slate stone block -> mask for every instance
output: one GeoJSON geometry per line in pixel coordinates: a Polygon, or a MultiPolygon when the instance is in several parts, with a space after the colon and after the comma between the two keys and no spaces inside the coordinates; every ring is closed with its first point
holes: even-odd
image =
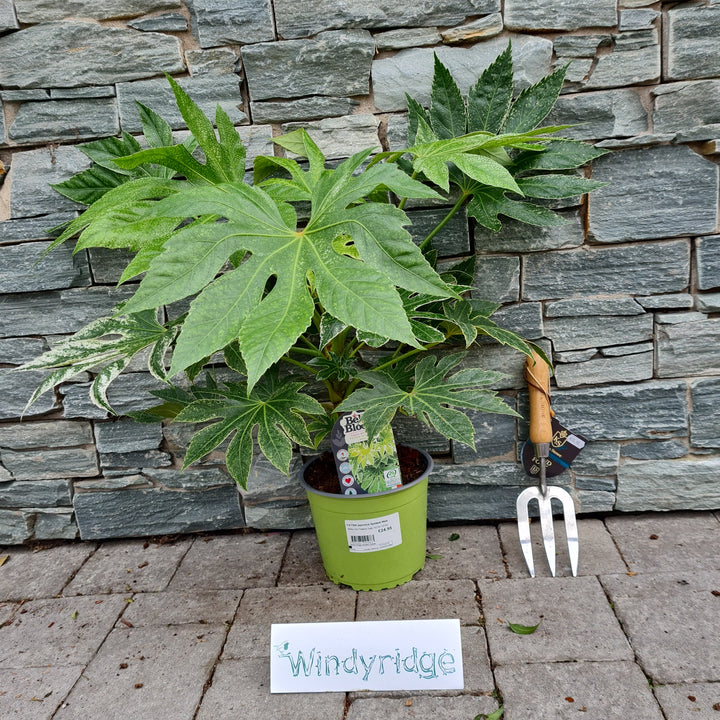
{"type": "Polygon", "coordinates": [[[73,540],[77,538],[78,534],[78,528],[75,522],[73,510],[71,509],[66,510],[62,508],[48,508],[39,510],[35,515],[34,536],[36,540],[73,540]]]}
{"type": "Polygon", "coordinates": [[[716,225],[718,189],[718,167],[684,146],[662,146],[645,149],[612,153],[596,160],[593,167],[593,179],[610,183],[589,195],[589,231],[591,239],[606,243],[714,232],[716,225]]]}
{"type": "Polygon", "coordinates": [[[66,479],[31,479],[31,480],[0,483],[0,506],[7,508],[45,508],[63,506],[70,506],[72,502],[70,481],[66,479]]]}
{"type": "Polygon", "coordinates": [[[158,390],[166,386],[147,372],[139,372],[135,373],[126,373],[122,374],[112,382],[106,394],[110,404],[118,415],[122,415],[130,411],[149,407],[157,403],[157,398],[149,394],[150,390],[158,390]]]}
{"type": "Polygon", "coordinates": [[[180,13],[175,12],[134,20],[127,23],[131,28],[147,32],[183,32],[188,29],[188,25],[186,17],[180,13]]]}
{"type": "Polygon", "coordinates": [[[95,84],[94,86],[84,87],[60,88],[51,88],[49,92],[50,94],[50,99],[54,99],[103,98],[115,97],[115,85],[109,85],[101,86],[95,84]]]}
{"type": "Polygon", "coordinates": [[[627,461],[620,466],[618,473],[618,483],[616,509],[623,512],[670,510],[706,510],[716,508],[720,505],[720,484],[718,478],[720,471],[720,458],[712,457],[708,459],[643,461],[627,461]]]}
{"type": "Polygon", "coordinates": [[[130,286],[119,288],[108,288],[104,287],[62,290],[39,293],[27,293],[7,295],[3,297],[3,311],[0,315],[0,337],[12,337],[26,335],[48,335],[73,333],[97,318],[109,315],[117,304],[134,293],[135,288],[130,286]]]}
{"type": "Polygon", "coordinates": [[[703,290],[707,290],[720,287],[720,235],[716,235],[703,238],[696,239],[696,264],[698,289],[703,290]]]}
{"type": "Polygon", "coordinates": [[[391,0],[355,0],[351,3],[328,3],[321,0],[275,0],[274,7],[278,33],[284,38],[295,38],[315,34],[326,29],[355,27],[380,28],[430,26],[451,26],[463,22],[467,16],[482,15],[500,11],[500,0],[431,0],[420,5],[404,5],[401,9],[391,0]]]}
{"type": "MultiPolygon", "coordinates": [[[[705,126],[720,123],[720,80],[701,80],[696,82],[678,82],[661,85],[652,91],[655,98],[653,117],[653,126],[656,133],[669,133],[698,131],[705,126]]],[[[713,139],[717,133],[713,128],[707,128],[706,139],[713,139]]]]}
{"type": "Polygon", "coordinates": [[[651,339],[653,332],[653,314],[645,313],[641,315],[629,316],[590,316],[547,318],[544,325],[546,334],[553,342],[554,348],[559,351],[574,350],[605,345],[638,342],[651,339]]]}
{"type": "Polygon", "coordinates": [[[11,172],[10,205],[10,217],[14,218],[63,213],[81,208],[81,206],[64,197],[52,189],[50,185],[64,181],[73,175],[90,167],[90,160],[79,149],[69,146],[59,146],[14,153],[11,172]]]}
{"type": "Polygon", "coordinates": [[[15,510],[6,510],[0,509],[0,543],[4,545],[18,545],[27,541],[32,535],[32,518],[30,514],[15,510]]]}
{"type": "Polygon", "coordinates": [[[620,11],[619,29],[620,31],[648,29],[654,27],[654,22],[662,15],[658,11],[647,9],[629,9],[620,11]]]}
{"type": "Polygon", "coordinates": [[[586,92],[560,96],[553,109],[544,122],[548,124],[573,124],[578,126],[562,130],[562,136],[582,140],[597,139],[638,135],[648,130],[648,115],[637,92],[630,88],[586,92]]]}
{"type": "Polygon", "coordinates": [[[34,448],[57,448],[93,444],[93,434],[91,425],[87,422],[73,422],[58,420],[49,421],[12,423],[0,425],[0,449],[23,450],[34,448]]]}
{"type": "Polygon", "coordinates": [[[19,27],[13,6],[13,0],[0,0],[0,32],[17,29],[19,27]]]}
{"type": "MultiPolygon", "coordinates": [[[[176,106],[172,90],[167,80],[158,78],[117,84],[117,92],[121,126],[124,131],[134,133],[140,132],[142,128],[136,104],[137,100],[163,116],[173,129],[186,128],[186,124],[176,106]]],[[[247,117],[240,107],[243,102],[239,86],[239,78],[232,74],[199,77],[181,78],[177,82],[190,96],[206,115],[214,121],[216,106],[220,104],[235,125],[247,122],[247,117]]]]}
{"type": "Polygon", "coordinates": [[[73,100],[54,100],[21,104],[8,130],[8,136],[11,141],[19,143],[44,142],[62,140],[80,140],[115,135],[119,133],[119,123],[116,105],[113,98],[103,99],[73,100]]]}
{"type": "Polygon", "coordinates": [[[678,6],[668,11],[667,16],[668,40],[667,67],[668,79],[692,79],[718,76],[720,72],[720,58],[717,53],[716,40],[720,31],[720,7],[711,5],[707,7],[678,6]]]}
{"type": "Polygon", "coordinates": [[[133,257],[135,253],[123,248],[87,248],[87,252],[92,273],[93,283],[96,285],[109,284],[116,285],[119,281],[125,268],[133,257]]]}
{"type": "Polygon", "coordinates": [[[628,38],[627,44],[622,44],[623,35],[628,36],[632,33],[622,34],[616,37],[616,43],[612,52],[598,57],[596,65],[592,70],[588,79],[582,83],[583,89],[597,89],[621,86],[634,85],[659,81],[661,74],[661,59],[660,46],[657,39],[657,30],[652,30],[649,42],[641,40],[637,42],[628,38]]]}
{"type": "Polygon", "coordinates": [[[396,50],[440,44],[442,38],[436,27],[419,27],[417,28],[411,28],[385,31],[373,33],[377,51],[396,50]]]}
{"type": "Polygon", "coordinates": [[[653,351],[636,354],[592,359],[582,363],[558,364],[555,368],[555,376],[558,387],[564,388],[613,382],[633,382],[651,379],[653,375],[653,351]]]}
{"type": "MultiPolygon", "coordinates": [[[[507,46],[508,39],[498,37],[467,47],[459,48],[447,47],[406,49],[391,57],[378,59],[373,62],[372,73],[374,100],[377,109],[383,111],[406,110],[405,92],[426,107],[429,105],[435,53],[449,70],[464,93],[474,84],[482,73],[507,46]]],[[[552,42],[543,38],[523,35],[512,35],[515,90],[523,89],[533,84],[549,73],[552,54],[552,42]]]]}
{"type": "Polygon", "coordinates": [[[124,475],[129,471],[147,468],[166,467],[172,465],[172,458],[170,454],[156,450],[148,450],[144,451],[132,451],[120,453],[100,453],[100,462],[104,472],[107,474],[116,474],[120,470],[124,475]]]}
{"type": "Polygon", "coordinates": [[[698,310],[707,314],[709,313],[720,312],[720,293],[716,292],[717,293],[710,293],[698,294],[696,297],[698,310]]]}
{"type": "Polygon", "coordinates": [[[720,373],[720,354],[716,351],[720,340],[720,319],[710,319],[702,321],[692,321],[658,326],[657,345],[657,377],[682,377],[688,375],[716,375],[720,373]]]}
{"type": "Polygon", "coordinates": [[[178,39],[167,35],[142,32],[123,28],[103,26],[93,22],[68,21],[43,23],[23,29],[5,37],[0,48],[0,85],[22,88],[57,87],[74,87],[95,84],[102,85],[156,76],[162,72],[177,73],[185,70],[178,39]],[[37,62],[38,57],[44,58],[42,63],[37,62]]]}
{"type": "Polygon", "coordinates": [[[74,500],[74,506],[81,537],[84,540],[180,533],[236,529],[244,526],[237,490],[233,487],[227,486],[198,492],[181,492],[161,490],[157,488],[145,489],[76,493],[74,500]]]}
{"type": "Polygon", "coordinates": [[[690,257],[689,242],[681,241],[648,242],[618,247],[585,248],[523,257],[523,286],[522,295],[524,300],[538,300],[602,294],[627,294],[648,295],[666,292],[680,292],[689,285],[690,257]]]}
{"type": "Polygon", "coordinates": [[[203,490],[215,487],[228,486],[236,486],[235,482],[225,469],[215,468],[190,469],[186,470],[149,468],[143,473],[152,480],[158,483],[165,489],[186,490],[203,490]]]}
{"type": "MultiPolygon", "coordinates": [[[[604,489],[578,489],[576,497],[577,509],[577,513],[608,513],[614,511],[615,501],[615,489],[613,479],[606,479],[606,485],[604,489]]],[[[602,488],[602,482],[597,484],[598,488],[602,488]]]]}
{"type": "Polygon", "coordinates": [[[316,38],[257,44],[244,47],[241,52],[244,69],[252,101],[300,97],[310,95],[347,96],[368,94],[370,69],[375,47],[371,34],[366,30],[338,30],[319,33],[316,38]]]}
{"type": "Polygon", "coordinates": [[[450,452],[450,441],[431,427],[413,417],[398,415],[392,421],[393,432],[396,442],[410,445],[424,450],[429,453],[439,453],[446,454],[450,452]]]}
{"type": "Polygon", "coordinates": [[[512,256],[479,255],[476,260],[475,277],[472,287],[472,295],[474,299],[488,300],[496,302],[513,302],[519,300],[520,270],[520,258],[512,256]]]}
{"type": "Polygon", "coordinates": [[[96,445],[99,453],[123,453],[147,450],[157,450],[162,440],[162,429],[161,424],[139,423],[129,418],[119,418],[113,422],[101,423],[96,423],[95,427],[96,445]]]}
{"type": "Polygon", "coordinates": [[[605,357],[616,357],[639,354],[652,351],[654,349],[652,341],[641,343],[634,343],[626,345],[622,345],[600,348],[600,354],[605,357]]]}
{"type": "Polygon", "coordinates": [[[15,365],[19,365],[25,362],[30,358],[36,357],[49,349],[46,341],[40,338],[13,338],[0,340],[0,364],[15,365]]]}
{"type": "Polygon", "coordinates": [[[0,246],[7,244],[12,244],[29,241],[48,239],[53,238],[50,229],[73,219],[76,215],[73,211],[52,216],[46,215],[34,217],[11,219],[0,222],[0,246]]]}
{"type": "Polygon", "coordinates": [[[690,385],[692,400],[692,408],[690,412],[690,430],[691,446],[698,447],[720,448],[720,378],[693,380],[690,385]]]}
{"type": "Polygon", "coordinates": [[[442,31],[441,35],[444,43],[449,44],[458,44],[481,40],[496,36],[503,30],[503,19],[501,13],[497,12],[467,23],[442,31]]]}
{"type": "Polygon", "coordinates": [[[81,448],[41,449],[21,451],[3,450],[0,456],[3,464],[12,474],[16,480],[46,480],[59,478],[82,477],[91,477],[99,474],[99,468],[97,460],[97,454],[94,447],[79,447],[81,448]]]}
{"type": "Polygon", "coordinates": [[[90,399],[89,394],[91,383],[86,382],[84,383],[64,383],[59,386],[58,391],[62,402],[64,418],[106,419],[110,416],[106,411],[93,404],[90,399]]]}
{"type": "Polygon", "coordinates": [[[688,449],[682,440],[653,440],[645,442],[634,442],[621,445],[621,456],[631,458],[637,460],[654,460],[680,458],[688,454],[688,449]]]}
{"type": "Polygon", "coordinates": [[[0,146],[6,145],[5,117],[5,114],[3,106],[2,100],[0,97],[0,146]]]}
{"type": "Polygon", "coordinates": [[[188,5],[191,16],[191,25],[193,33],[202,48],[206,48],[234,44],[258,43],[275,39],[271,0],[207,0],[189,0],[188,5]]]}
{"type": "Polygon", "coordinates": [[[502,328],[513,331],[527,340],[536,340],[545,336],[541,303],[516,303],[503,306],[493,314],[491,319],[502,328]]]}
{"type": "Polygon", "coordinates": [[[251,103],[251,111],[253,122],[262,123],[279,123],[283,122],[309,120],[350,115],[359,103],[349,98],[316,96],[286,101],[263,101],[251,103]]]}
{"type": "MultiPolygon", "coordinates": [[[[472,422],[475,433],[475,449],[458,442],[452,442],[453,458],[454,463],[466,463],[475,461],[512,455],[515,449],[516,421],[515,417],[508,415],[483,413],[471,410],[466,413],[472,422]]],[[[514,398],[507,398],[506,401],[514,410],[515,404],[514,398]]]]}
{"type": "Polygon", "coordinates": [[[531,3],[520,0],[506,0],[504,12],[506,27],[513,30],[575,30],[588,27],[611,27],[616,25],[617,21],[616,3],[612,0],[582,0],[578,2],[555,2],[551,0],[541,0],[531,3]]]}
{"type": "MultiPolygon", "coordinates": [[[[445,226],[434,237],[432,243],[433,248],[438,252],[439,257],[453,257],[468,254],[470,250],[470,241],[467,216],[464,211],[455,214],[445,226]]],[[[434,208],[421,210],[410,210],[405,211],[412,224],[406,227],[411,234],[415,243],[420,244],[427,236],[448,214],[450,208],[434,208]]]]}
{"type": "Polygon", "coordinates": [[[241,72],[238,56],[235,51],[230,48],[212,48],[210,49],[190,49],[185,51],[185,59],[189,71],[192,76],[211,74],[227,74],[237,72],[241,72]]]}
{"type": "Polygon", "coordinates": [[[572,464],[572,469],[576,474],[602,476],[616,475],[620,457],[620,447],[619,443],[613,442],[588,442],[572,464]]]}
{"type": "Polygon", "coordinates": [[[684,381],[654,381],[624,385],[615,385],[567,390],[558,390],[553,393],[553,409],[564,425],[593,441],[600,440],[648,439],[669,438],[675,436],[686,436],[688,431],[686,385],[684,381]]]}
{"type": "Polygon", "coordinates": [[[0,419],[18,419],[22,417],[30,417],[47,413],[52,410],[56,409],[58,405],[53,393],[49,392],[42,395],[31,407],[26,410],[27,403],[35,390],[47,375],[47,371],[32,371],[14,372],[4,369],[0,369],[0,396],[3,400],[0,404],[0,419]]]}
{"type": "Polygon", "coordinates": [[[85,17],[100,20],[106,20],[132,17],[155,11],[177,8],[181,6],[180,0],[68,0],[60,4],[50,0],[15,0],[15,5],[19,21],[25,24],[41,23],[75,17],[85,17]]]}
{"type": "Polygon", "coordinates": [[[516,518],[516,498],[525,487],[508,485],[489,486],[430,484],[428,494],[428,521],[433,522],[470,521],[479,520],[516,518]]]}
{"type": "Polygon", "coordinates": [[[88,260],[85,250],[73,255],[74,243],[65,243],[53,250],[49,255],[43,256],[50,244],[49,242],[34,242],[5,247],[2,251],[3,261],[0,267],[0,293],[21,293],[61,289],[90,284],[88,260]]]}
{"type": "Polygon", "coordinates": [[[600,316],[604,315],[627,316],[644,314],[643,307],[634,299],[629,297],[623,298],[599,298],[588,297],[584,298],[574,298],[545,303],[545,313],[548,318],[559,317],[572,317],[592,315],[600,316]]]}
{"type": "Polygon", "coordinates": [[[304,127],[327,158],[346,158],[369,147],[375,147],[377,151],[382,149],[378,136],[379,118],[371,114],[357,114],[341,117],[324,119],[301,123],[289,123],[282,126],[283,133],[288,133],[300,127],[304,127]]]}
{"type": "Polygon", "coordinates": [[[475,247],[478,252],[526,252],[575,248],[583,244],[585,232],[582,218],[577,211],[562,213],[565,224],[553,227],[543,227],[533,226],[503,217],[501,230],[493,232],[479,225],[475,225],[473,233],[475,241],[475,247]]]}
{"type": "Polygon", "coordinates": [[[594,58],[598,48],[612,45],[612,37],[610,34],[580,35],[564,34],[555,38],[554,43],[554,50],[557,57],[594,58]]]}
{"type": "Polygon", "coordinates": [[[636,301],[644,308],[648,310],[677,309],[688,309],[693,307],[693,296],[687,293],[677,293],[671,294],[637,298],[636,301]]]}

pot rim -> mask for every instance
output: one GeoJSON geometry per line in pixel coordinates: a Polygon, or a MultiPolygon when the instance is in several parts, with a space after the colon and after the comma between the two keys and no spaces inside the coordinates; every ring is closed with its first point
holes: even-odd
{"type": "Polygon", "coordinates": [[[402,443],[401,444],[418,452],[426,459],[426,468],[420,476],[408,484],[403,484],[401,487],[392,489],[379,493],[351,495],[346,495],[339,493],[329,493],[314,488],[307,483],[304,478],[305,471],[311,464],[317,460],[319,456],[313,458],[305,462],[298,473],[299,480],[303,488],[307,491],[316,495],[325,497],[351,501],[366,500],[374,498],[382,497],[401,492],[414,486],[425,480],[432,471],[434,467],[434,463],[432,457],[424,450],[408,444],[402,443]]]}

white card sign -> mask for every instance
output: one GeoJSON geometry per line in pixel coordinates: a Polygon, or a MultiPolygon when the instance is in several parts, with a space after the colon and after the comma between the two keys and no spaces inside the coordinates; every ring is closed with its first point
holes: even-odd
{"type": "Polygon", "coordinates": [[[271,629],[271,693],[342,692],[360,690],[411,690],[464,689],[460,624],[458,619],[429,620],[272,624],[271,629]]]}

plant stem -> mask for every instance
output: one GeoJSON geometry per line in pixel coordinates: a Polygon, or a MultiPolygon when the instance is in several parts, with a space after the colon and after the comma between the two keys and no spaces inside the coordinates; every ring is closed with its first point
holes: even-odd
{"type": "MultiPolygon", "coordinates": [[[[403,210],[406,203],[408,199],[407,197],[405,197],[401,199],[399,203],[398,206],[399,209],[403,210]]],[[[418,175],[417,171],[413,171],[411,175],[411,179],[416,179],[417,173],[418,175]]]]}
{"type": "Polygon", "coordinates": [[[432,230],[419,246],[421,251],[424,252],[431,247],[432,240],[439,231],[443,228],[462,206],[469,195],[466,193],[462,193],[459,199],[443,220],[432,230]]]}
{"type": "Polygon", "coordinates": [[[287,354],[281,359],[289,363],[305,370],[313,374],[317,373],[315,369],[308,365],[299,361],[290,358],[287,354]]]}

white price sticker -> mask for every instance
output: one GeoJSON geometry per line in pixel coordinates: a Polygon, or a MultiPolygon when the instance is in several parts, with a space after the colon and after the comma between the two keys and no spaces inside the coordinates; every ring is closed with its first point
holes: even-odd
{"type": "Polygon", "coordinates": [[[373,552],[388,549],[402,544],[402,539],[399,515],[397,512],[390,515],[366,520],[346,520],[345,525],[349,550],[358,553],[373,552]]]}

